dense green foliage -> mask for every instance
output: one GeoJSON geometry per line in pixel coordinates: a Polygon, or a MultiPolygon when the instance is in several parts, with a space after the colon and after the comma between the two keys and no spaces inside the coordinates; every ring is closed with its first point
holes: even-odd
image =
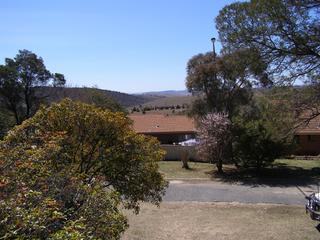
{"type": "Polygon", "coordinates": [[[120,211],[121,206],[139,211],[139,201],[148,201],[159,205],[166,186],[166,182],[158,171],[157,160],[162,159],[163,154],[156,139],[134,133],[131,127],[131,121],[122,113],[113,112],[82,103],[65,100],[57,104],[53,104],[50,108],[42,108],[32,117],[13,129],[9,133],[0,144],[0,238],[5,239],[119,239],[121,234],[128,226],[125,216],[120,211]]]}
{"type": "Polygon", "coordinates": [[[293,136],[292,131],[296,122],[295,121],[292,103],[292,93],[295,92],[287,88],[277,88],[261,93],[254,98],[251,103],[242,108],[238,115],[233,118],[233,156],[235,161],[240,165],[247,167],[254,167],[260,170],[261,168],[271,164],[275,159],[289,153],[293,146],[293,136]]]}
{"type": "Polygon", "coordinates": [[[255,167],[259,171],[263,167],[270,165],[275,159],[280,157],[284,153],[285,147],[285,143],[278,139],[274,137],[271,131],[262,120],[251,120],[249,121],[239,121],[234,124],[233,149],[233,156],[234,160],[240,165],[244,167],[255,167]]]}

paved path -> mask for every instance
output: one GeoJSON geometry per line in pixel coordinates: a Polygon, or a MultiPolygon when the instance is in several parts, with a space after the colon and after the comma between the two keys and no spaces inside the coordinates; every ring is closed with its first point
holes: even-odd
{"type": "Polygon", "coordinates": [[[230,184],[211,182],[202,182],[192,183],[181,181],[170,181],[170,183],[163,201],[189,201],[212,202],[229,202],[252,203],[269,203],[276,204],[299,205],[304,205],[306,201],[302,192],[301,191],[308,195],[317,188],[314,186],[307,186],[301,187],[297,186],[289,187],[273,187],[260,185],[250,186],[246,185],[230,184]]]}

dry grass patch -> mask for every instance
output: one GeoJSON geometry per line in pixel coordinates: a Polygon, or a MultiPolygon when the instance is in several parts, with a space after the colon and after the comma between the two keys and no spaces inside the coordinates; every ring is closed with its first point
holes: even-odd
{"type": "Polygon", "coordinates": [[[304,207],[259,204],[213,203],[177,202],[175,203],[165,202],[158,208],[148,204],[144,204],[139,215],[136,216],[129,213],[129,221],[130,227],[123,237],[122,240],[189,240],[218,240],[222,239],[235,240],[241,239],[252,240],[279,240],[312,240],[320,238],[320,234],[315,227],[317,223],[310,220],[304,211],[304,207]]]}

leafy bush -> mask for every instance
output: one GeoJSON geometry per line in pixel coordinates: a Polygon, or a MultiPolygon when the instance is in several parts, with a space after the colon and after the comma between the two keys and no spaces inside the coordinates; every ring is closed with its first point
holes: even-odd
{"type": "Polygon", "coordinates": [[[288,97],[284,99],[284,93],[277,97],[277,91],[270,91],[270,92],[254,98],[251,103],[241,108],[237,116],[233,118],[233,154],[235,162],[244,167],[254,167],[258,170],[272,163],[277,158],[290,152],[293,146],[293,136],[292,131],[294,124],[293,112],[290,106],[288,97]]]}
{"type": "Polygon", "coordinates": [[[156,139],[136,134],[131,128],[130,121],[123,113],[117,113],[103,110],[93,106],[69,100],[65,100],[46,109],[42,108],[34,116],[13,129],[0,143],[0,238],[5,239],[118,239],[128,226],[126,218],[119,209],[123,207],[139,211],[139,201],[148,201],[159,205],[167,184],[158,170],[158,165],[156,161],[162,159],[163,154],[156,139]]]}
{"type": "Polygon", "coordinates": [[[235,161],[240,165],[244,167],[253,167],[260,171],[260,169],[266,166],[271,164],[274,160],[282,155],[286,147],[286,143],[277,138],[273,135],[271,130],[266,127],[264,123],[260,120],[252,120],[250,121],[237,122],[234,127],[236,130],[234,135],[233,144],[233,156],[235,161]]]}

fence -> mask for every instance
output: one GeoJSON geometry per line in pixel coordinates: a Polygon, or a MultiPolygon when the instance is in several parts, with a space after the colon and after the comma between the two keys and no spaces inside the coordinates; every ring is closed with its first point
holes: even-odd
{"type": "Polygon", "coordinates": [[[165,160],[181,160],[182,156],[187,153],[189,160],[196,161],[201,161],[201,160],[197,155],[196,151],[195,146],[188,146],[174,145],[170,145],[164,144],[160,147],[166,151],[165,160]]]}

